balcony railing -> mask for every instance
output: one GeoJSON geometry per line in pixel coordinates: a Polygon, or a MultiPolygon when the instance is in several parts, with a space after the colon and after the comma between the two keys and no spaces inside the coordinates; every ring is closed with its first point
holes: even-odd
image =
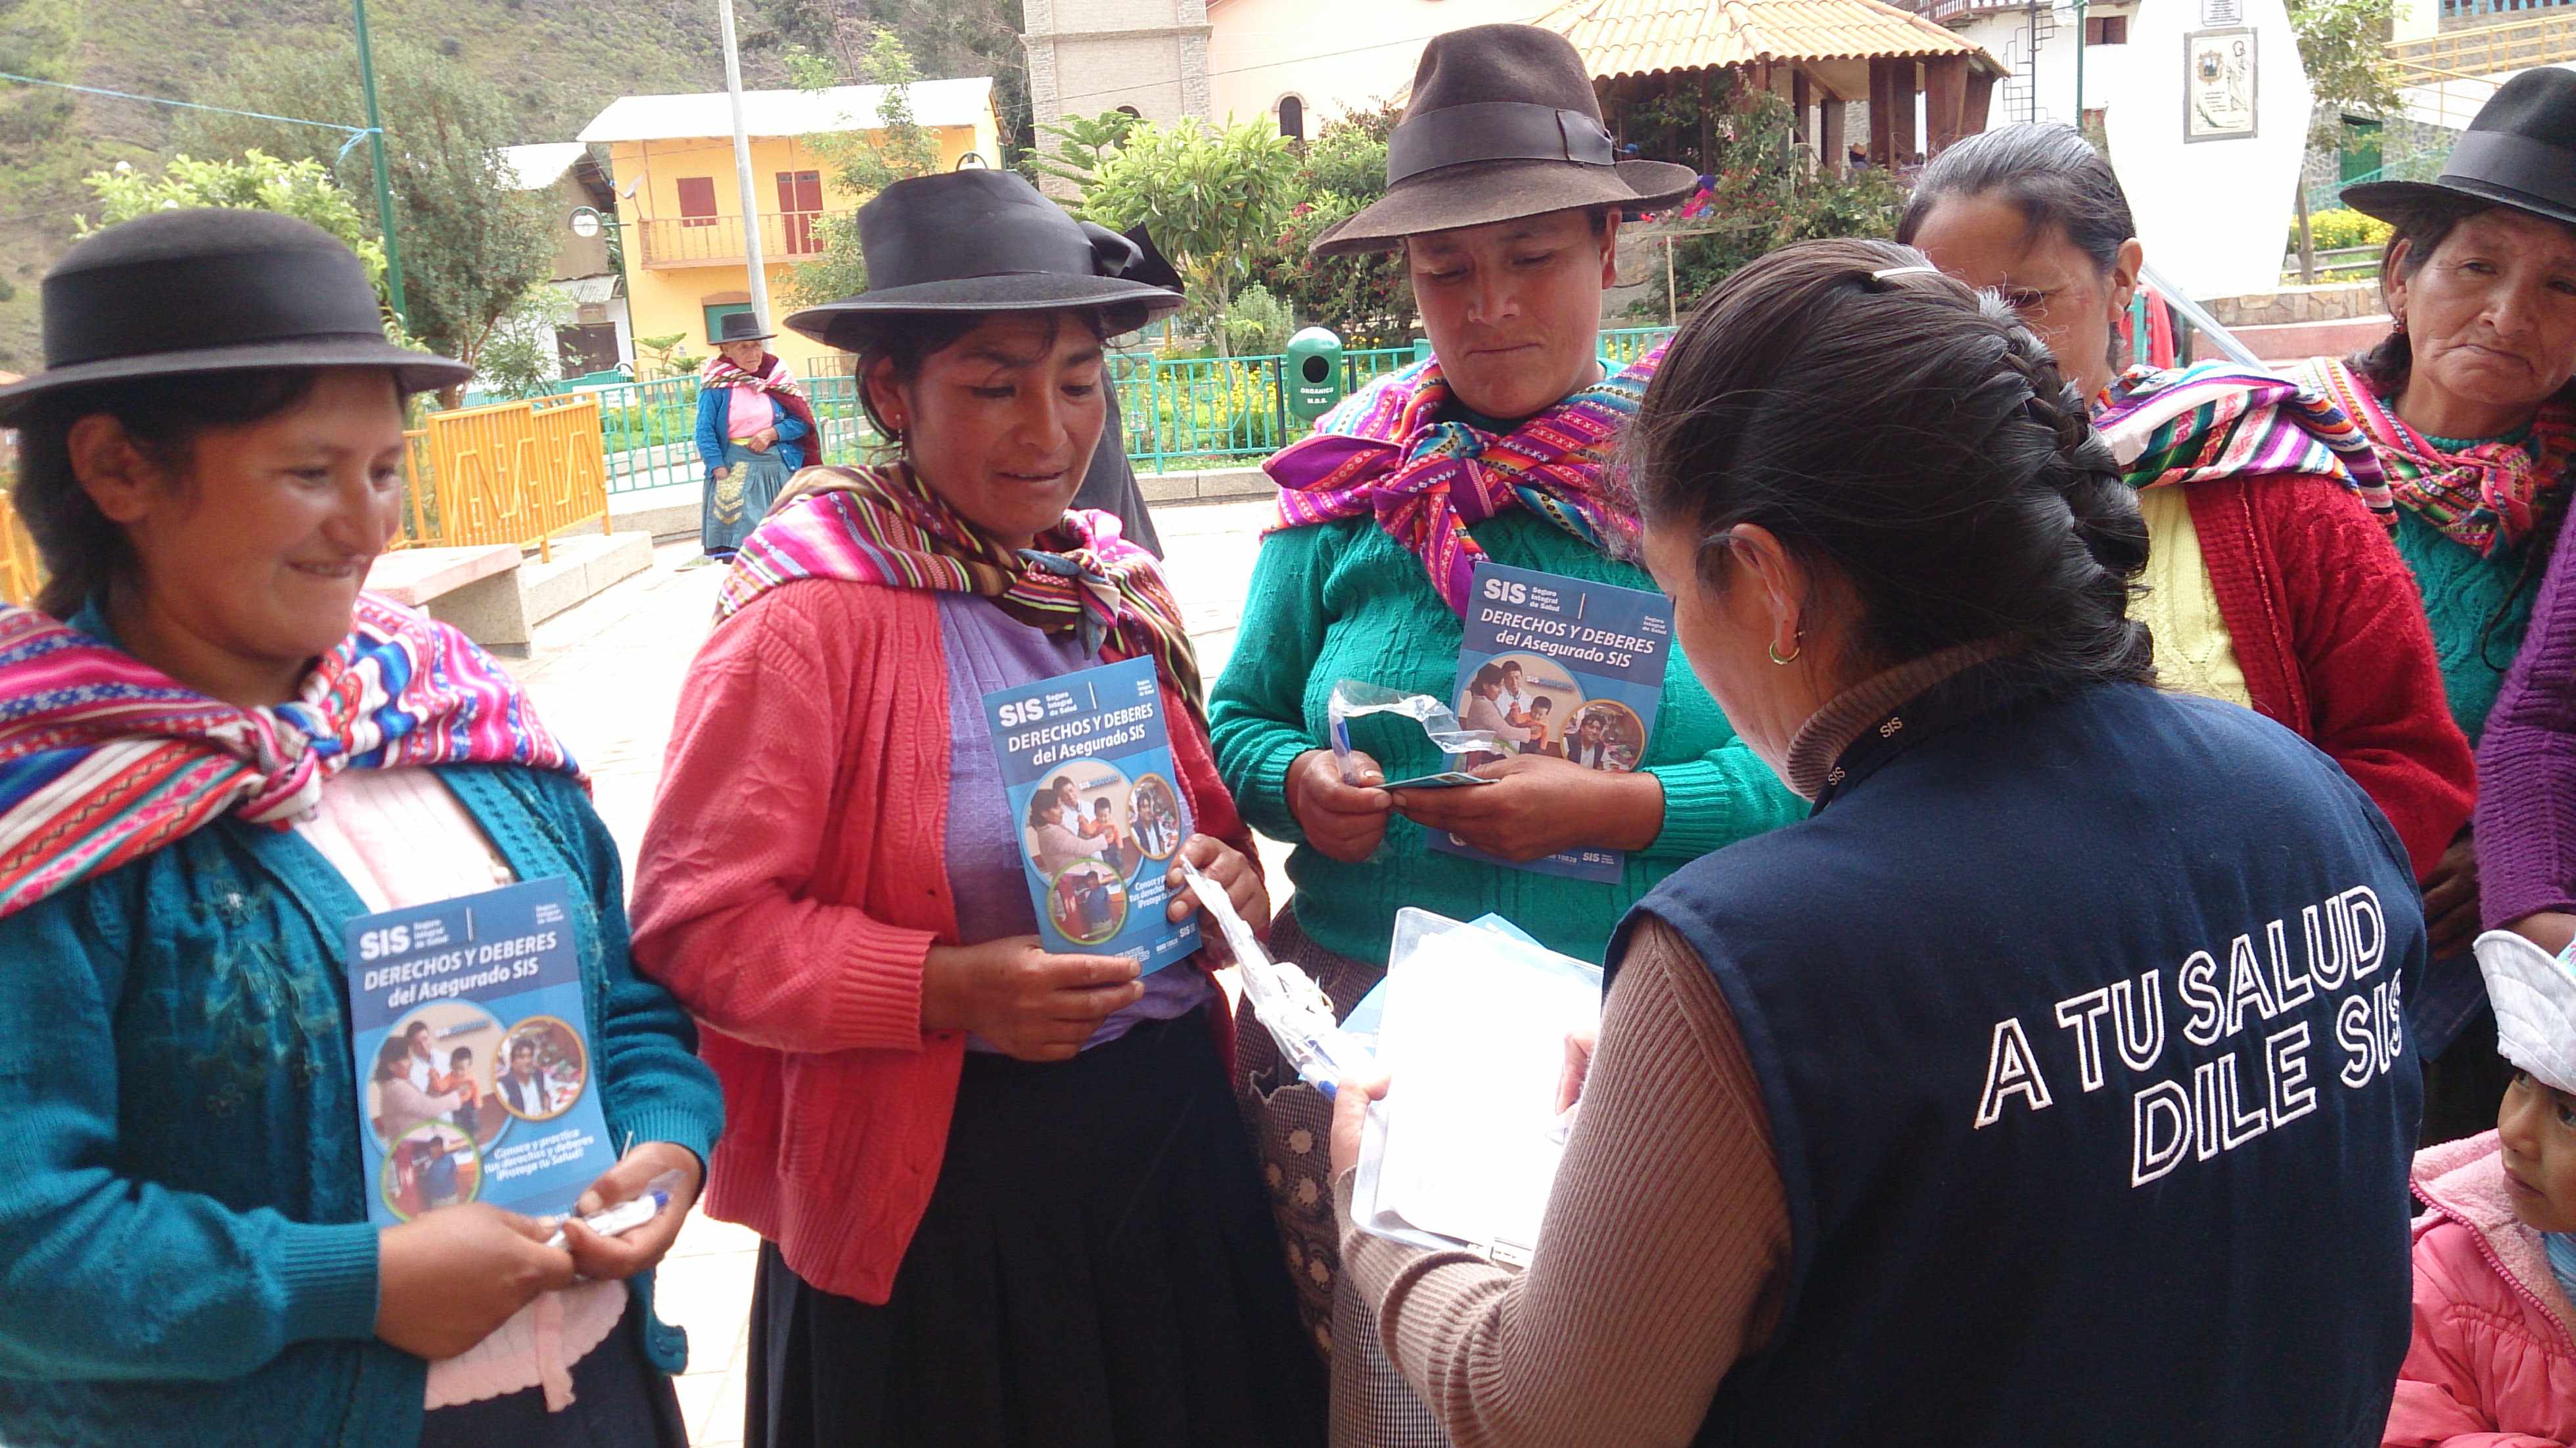
{"type": "MultiPolygon", "coordinates": [[[[648,268],[737,265],[745,260],[743,217],[735,215],[706,218],[656,218],[639,222],[642,262],[648,268]]],[[[825,251],[831,226],[851,213],[843,212],[766,213],[758,217],[764,262],[811,260],[825,251]]]]}
{"type": "Polygon", "coordinates": [[[1910,0],[1897,0],[1901,5],[1936,23],[1946,24],[1974,16],[1990,14],[2000,11],[2020,11],[2028,8],[2027,0],[1910,0]]]}
{"type": "MultiPolygon", "coordinates": [[[[2538,66],[2563,64],[2576,57],[2576,9],[2563,2],[2536,5],[2528,0],[2441,0],[2440,15],[2445,22],[2523,11],[2533,12],[2529,18],[2491,23],[2471,23],[2422,39],[2388,44],[2386,54],[2401,67],[2482,77],[2538,66]]],[[[2419,84],[2419,76],[2403,76],[2400,84],[2419,84]]]]}

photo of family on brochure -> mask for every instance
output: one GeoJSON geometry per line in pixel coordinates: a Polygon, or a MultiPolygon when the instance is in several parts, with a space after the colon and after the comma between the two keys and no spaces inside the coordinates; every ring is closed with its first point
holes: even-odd
{"type": "Polygon", "coordinates": [[[514,1121],[543,1122],[562,1116],[581,1099],[589,1072],[579,1032],[553,1016],[531,1016],[506,1029],[489,1011],[471,1001],[445,1000],[422,1006],[397,1023],[380,1044],[367,1085],[368,1123],[385,1155],[379,1179],[384,1202],[403,1220],[431,1207],[475,1200],[481,1181],[481,1161],[514,1121]]]}
{"type": "Polygon", "coordinates": [[[1041,936],[1049,948],[1131,956],[1149,973],[1197,948],[1195,925],[1167,921],[1168,872],[1191,828],[1186,807],[1176,785],[1159,689],[1150,659],[1136,658],[985,696],[986,708],[1041,936]]]}
{"type": "MultiPolygon", "coordinates": [[[[1585,700],[1577,680],[1553,662],[1536,654],[1501,655],[1476,667],[1455,704],[1463,728],[1490,732],[1512,745],[1515,753],[1567,759],[1585,767],[1608,772],[1633,772],[1642,754],[1647,729],[1635,710],[1613,699],[1585,700]]],[[[1469,769],[1505,758],[1497,753],[1475,752],[1464,755],[1458,768],[1469,769]]]]}

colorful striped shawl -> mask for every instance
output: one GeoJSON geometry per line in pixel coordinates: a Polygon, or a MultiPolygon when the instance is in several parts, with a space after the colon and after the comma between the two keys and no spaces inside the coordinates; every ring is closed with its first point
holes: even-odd
{"type": "Polygon", "coordinates": [[[1435,358],[1408,367],[1355,394],[1318,423],[1316,433],[1269,458],[1264,468],[1279,485],[1279,518],[1272,531],[1355,517],[1374,517],[1379,527],[1421,560],[1435,588],[1462,617],[1468,611],[1473,568],[1485,555],[1466,527],[1514,506],[1524,507],[1602,552],[1633,557],[1640,529],[1632,506],[1616,499],[1608,483],[1617,438],[1634,417],[1669,342],[1659,342],[1640,362],[1574,393],[1500,437],[1437,414],[1453,397],[1435,358]]]}
{"type": "Polygon", "coordinates": [[[2289,474],[2331,478],[2353,489],[2383,523],[2394,523],[2389,490],[2368,438],[2346,413],[2318,393],[2288,379],[2230,362],[2209,362],[2174,371],[2135,367],[2114,381],[2093,419],[2132,486],[2141,489],[2226,478],[2289,474]]]}
{"type": "Polygon", "coordinates": [[[2295,375],[2349,413],[2369,437],[2383,466],[2395,502],[2418,515],[2445,536],[2487,559],[2511,550],[2535,528],[2546,501],[2566,488],[2571,463],[2576,463],[2576,410],[2554,400],[2540,406],[2528,442],[2489,441],[2453,453],[2441,450],[2396,414],[2370,385],[2337,358],[2316,358],[2300,365],[2295,375]]]}
{"type": "Polygon", "coordinates": [[[361,594],[350,637],[318,663],[292,703],[244,709],[201,695],[113,646],[31,609],[0,606],[0,918],[95,875],[107,873],[231,814],[282,829],[313,808],[324,783],[344,767],[394,768],[459,763],[505,763],[580,773],[512,679],[463,634],[382,598],[361,594]]]}
{"type": "Polygon", "coordinates": [[[1123,539],[1116,517],[1098,510],[1072,510],[1031,549],[1012,554],[994,543],[917,480],[908,467],[806,469],[797,479],[819,490],[768,519],[740,548],[718,598],[719,625],[772,588],[810,578],[985,596],[1013,618],[1050,633],[1077,631],[1083,651],[1115,661],[1147,654],[1204,728],[1205,708],[1200,676],[1181,613],[1151,553],[1123,539]]]}

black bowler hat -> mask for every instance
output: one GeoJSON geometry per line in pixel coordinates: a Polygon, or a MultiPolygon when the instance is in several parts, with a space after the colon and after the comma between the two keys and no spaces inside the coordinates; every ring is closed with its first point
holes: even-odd
{"type": "Polygon", "coordinates": [[[308,222],[264,211],[207,208],[158,212],[107,228],[73,246],[42,279],[40,297],[46,370],[0,391],[0,420],[15,418],[39,396],[78,386],[160,376],[278,368],[375,367],[393,370],[408,390],[423,391],[465,381],[473,370],[462,363],[388,342],[377,297],[363,263],[345,244],[308,222]]]}
{"type": "Polygon", "coordinates": [[[720,319],[716,333],[708,339],[712,344],[721,345],[737,342],[767,340],[775,336],[774,332],[762,331],[755,313],[728,313],[720,319]]]}
{"type": "Polygon", "coordinates": [[[1176,293],[1126,276],[1141,256],[1137,244],[1097,224],[1076,221],[1016,172],[986,169],[945,173],[895,182],[859,210],[858,223],[869,291],[796,313],[785,320],[789,330],[843,350],[854,350],[870,318],[904,314],[956,314],[1141,306],[1149,318],[1178,309],[1183,301],[1176,293]]]}
{"type": "Polygon", "coordinates": [[[1123,278],[1142,282],[1174,292],[1184,291],[1184,280],[1153,242],[1146,226],[1140,224],[1120,233],[1140,250],[1138,259],[1120,274],[1123,278]]]}
{"type": "Polygon", "coordinates": [[[2510,207],[2563,223],[2576,224],[2576,71],[2544,66],[2518,74],[2498,88],[2454,145],[2438,177],[2432,182],[2394,181],[2366,183],[2343,189],[2340,197],[2353,208],[2391,222],[2428,205],[2454,204],[2465,199],[2510,207]]]}
{"type": "Polygon", "coordinates": [[[1323,257],[1392,249],[1406,236],[1493,223],[1576,208],[1615,207],[1626,210],[1666,205],[1692,194],[1698,173],[1680,164],[1620,159],[1611,134],[1603,124],[1589,71],[1569,39],[1553,31],[1526,24],[1492,24],[1465,28],[1433,37],[1424,48],[1404,115],[1388,140],[1387,195],[1318,237],[1309,250],[1323,257]]]}

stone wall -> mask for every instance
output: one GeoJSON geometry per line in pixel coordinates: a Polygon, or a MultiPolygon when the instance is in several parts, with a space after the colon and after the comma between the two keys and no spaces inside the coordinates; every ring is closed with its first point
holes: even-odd
{"type": "Polygon", "coordinates": [[[2201,303],[2217,321],[2228,328],[2342,321],[2377,316],[2384,310],[2377,284],[2326,283],[2313,286],[2289,286],[2275,292],[2205,300],[2201,303]]]}
{"type": "MultiPolygon", "coordinates": [[[[1090,116],[1125,106],[1148,120],[1164,122],[1209,114],[1208,42],[1210,30],[1205,0],[1025,0],[1023,41],[1027,56],[1034,120],[1041,126],[1072,116],[1090,116]]],[[[1070,192],[1070,184],[1048,179],[1050,192],[1070,192]]]]}

